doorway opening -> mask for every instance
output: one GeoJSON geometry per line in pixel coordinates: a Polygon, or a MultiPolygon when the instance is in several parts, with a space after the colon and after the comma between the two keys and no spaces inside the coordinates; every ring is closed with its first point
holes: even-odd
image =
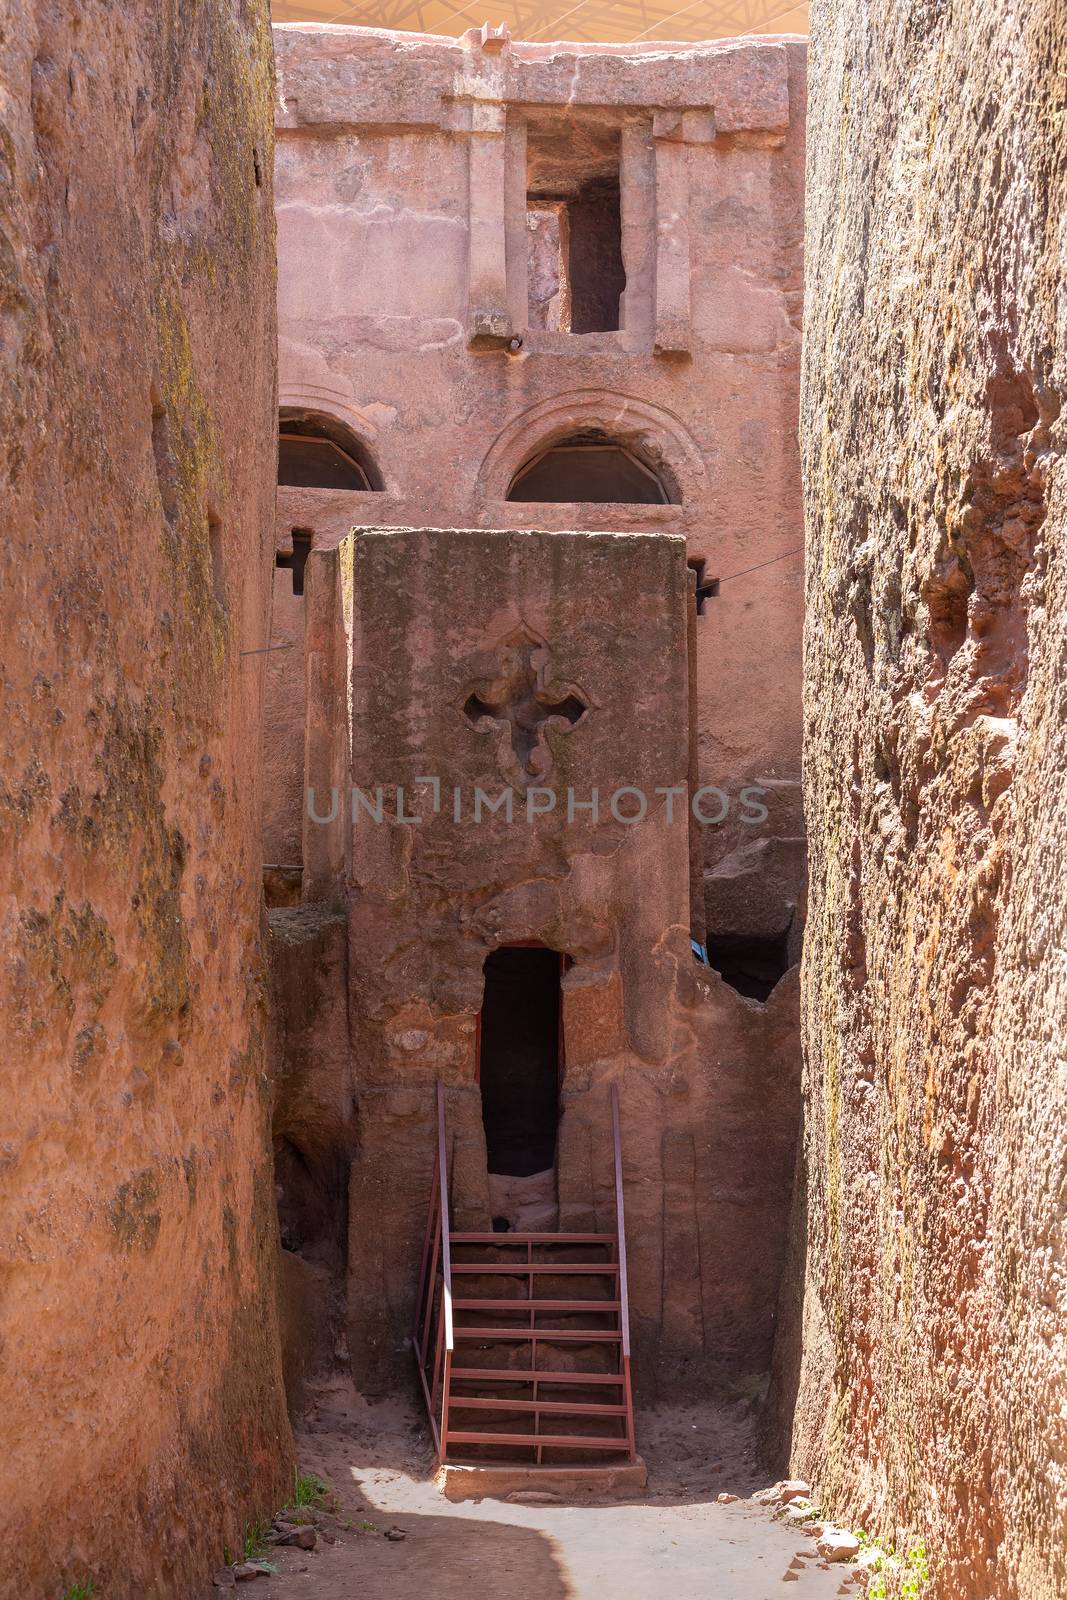
{"type": "Polygon", "coordinates": [[[489,954],[484,964],[484,992],[480,1031],[479,1071],[493,1222],[496,1230],[549,1231],[558,1225],[555,1177],[561,1059],[561,955],[540,945],[505,946],[489,954]]]}

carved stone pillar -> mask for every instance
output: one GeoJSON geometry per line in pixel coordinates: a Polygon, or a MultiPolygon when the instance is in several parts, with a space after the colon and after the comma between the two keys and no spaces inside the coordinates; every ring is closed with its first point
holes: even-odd
{"type": "Polygon", "coordinates": [[[506,108],[498,102],[477,100],[472,103],[469,145],[469,233],[468,344],[475,348],[493,346],[510,339],[513,331],[508,302],[505,218],[505,140],[506,108]]]}
{"type": "Polygon", "coordinates": [[[647,345],[652,338],[655,311],[656,259],[656,169],[651,120],[624,124],[621,133],[620,168],[621,246],[627,284],[620,301],[620,329],[631,337],[627,340],[647,345]]]}
{"type": "Polygon", "coordinates": [[[688,355],[690,350],[690,246],[688,217],[689,191],[687,153],[683,137],[683,114],[674,110],[654,113],[656,257],[655,350],[658,355],[675,356],[688,355]]]}

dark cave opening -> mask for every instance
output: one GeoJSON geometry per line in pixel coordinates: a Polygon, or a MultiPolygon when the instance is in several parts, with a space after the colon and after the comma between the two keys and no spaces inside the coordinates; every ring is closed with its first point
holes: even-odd
{"type": "Polygon", "coordinates": [[[765,1001],[789,967],[788,928],[775,936],[709,935],[706,942],[708,961],[737,992],[749,998],[765,1001]]]}

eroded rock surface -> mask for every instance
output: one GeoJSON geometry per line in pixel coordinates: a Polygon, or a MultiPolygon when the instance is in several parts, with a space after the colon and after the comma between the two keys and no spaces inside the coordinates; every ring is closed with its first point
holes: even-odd
{"type": "Polygon", "coordinates": [[[807,647],[807,809],[812,848],[805,1001],[810,1229],[802,1377],[793,1466],[821,1485],[826,1510],[890,1536],[926,1535],[942,1597],[1050,1600],[1067,1592],[1063,1227],[1067,756],[1067,524],[1062,397],[1067,378],[1067,16],[1056,0],[1011,7],[982,0],[920,6],[888,0],[815,0],[808,210],[808,320],[803,418],[809,547],[807,647]]]}
{"type": "Polygon", "coordinates": [[[249,1522],[284,1496],[289,1467],[274,1310],[274,1248],[261,1035],[258,714],[262,658],[239,653],[265,644],[274,480],[272,66],[266,2],[96,7],[13,0],[0,23],[0,658],[0,985],[5,1087],[0,1123],[3,1388],[0,1595],[52,1596],[90,1578],[109,1597],[190,1596],[249,1522]]]}

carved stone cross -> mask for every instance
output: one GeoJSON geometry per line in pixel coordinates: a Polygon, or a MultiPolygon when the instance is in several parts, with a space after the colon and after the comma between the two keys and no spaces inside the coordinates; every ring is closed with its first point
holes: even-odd
{"type": "Polygon", "coordinates": [[[552,762],[544,737],[545,728],[552,721],[572,727],[578,723],[589,707],[585,699],[573,685],[551,685],[546,682],[548,655],[546,644],[522,628],[501,642],[499,670],[493,678],[477,680],[463,707],[465,717],[478,732],[492,731],[492,724],[506,724],[514,760],[525,776],[543,777],[552,762]]]}

